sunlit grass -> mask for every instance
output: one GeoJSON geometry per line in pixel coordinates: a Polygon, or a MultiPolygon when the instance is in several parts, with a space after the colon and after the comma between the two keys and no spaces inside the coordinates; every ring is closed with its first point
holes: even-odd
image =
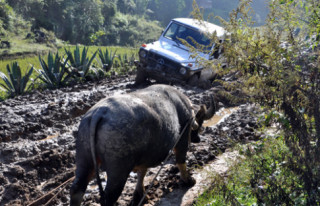
{"type": "Polygon", "coordinates": [[[0,55],[13,55],[13,56],[21,54],[32,54],[41,53],[45,52],[49,50],[55,50],[52,48],[45,44],[40,44],[33,41],[34,40],[26,39],[21,36],[12,36],[14,37],[10,37],[10,41],[9,41],[11,46],[10,48],[6,48],[0,49],[0,55]]]}

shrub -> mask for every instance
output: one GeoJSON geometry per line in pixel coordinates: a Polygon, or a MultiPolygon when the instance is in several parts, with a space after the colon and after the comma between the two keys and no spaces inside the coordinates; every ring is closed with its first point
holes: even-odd
{"type": "Polygon", "coordinates": [[[10,29],[11,24],[10,15],[12,15],[12,9],[7,3],[0,1],[0,29],[1,33],[3,28],[5,30],[10,30],[11,28],[10,29]]]}
{"type": "Polygon", "coordinates": [[[121,13],[117,13],[106,31],[106,35],[104,36],[102,41],[104,44],[111,45],[132,46],[136,46],[141,44],[150,42],[158,39],[163,29],[159,24],[159,22],[155,21],[149,21],[142,17],[122,14],[121,13]]]}
{"type": "Polygon", "coordinates": [[[11,66],[11,68],[9,64],[7,66],[7,73],[9,77],[9,78],[2,72],[0,72],[0,76],[4,82],[5,83],[0,83],[1,86],[6,90],[7,94],[11,97],[22,94],[27,90],[28,90],[30,86],[27,89],[27,85],[31,75],[33,71],[33,67],[31,67],[31,69],[26,71],[25,75],[21,75],[21,69],[18,64],[17,62],[13,62],[11,66]]]}
{"type": "Polygon", "coordinates": [[[45,86],[51,89],[56,89],[66,85],[68,81],[72,76],[72,75],[73,74],[68,71],[67,64],[68,58],[62,60],[57,51],[55,58],[50,51],[47,58],[47,62],[45,62],[39,55],[39,60],[41,68],[40,70],[36,70],[39,74],[39,78],[44,82],[45,86]]]}
{"type": "MultiPolygon", "coordinates": [[[[231,13],[229,22],[222,20],[226,30],[230,35],[230,40],[223,43],[225,56],[228,60],[229,68],[241,71],[242,76],[243,88],[251,97],[252,102],[258,103],[268,109],[277,111],[280,115],[270,115],[283,131],[284,141],[291,155],[286,160],[286,164],[278,165],[280,169],[286,170],[285,176],[289,179],[300,181],[298,185],[290,181],[291,185],[284,184],[283,188],[280,184],[271,182],[268,191],[252,193],[259,200],[259,204],[276,204],[282,201],[291,204],[320,205],[320,163],[319,159],[320,147],[320,65],[320,53],[317,39],[320,34],[319,26],[320,2],[309,0],[304,1],[294,0],[287,1],[275,0],[270,3],[270,12],[265,26],[258,28],[253,27],[254,23],[250,16],[250,1],[240,1],[239,7],[231,13]]],[[[261,157],[256,161],[261,161],[259,168],[255,173],[256,178],[266,176],[272,168],[263,166],[265,158],[261,157]]],[[[252,187],[257,184],[258,179],[253,179],[252,187]]]]}
{"type": "Polygon", "coordinates": [[[125,74],[130,72],[134,70],[135,68],[135,63],[134,65],[135,58],[136,60],[135,54],[125,54],[127,53],[120,55],[115,58],[114,63],[114,67],[116,71],[120,74],[125,74]]]}
{"type": "Polygon", "coordinates": [[[98,58],[97,61],[102,69],[106,72],[110,71],[113,65],[114,59],[116,56],[116,54],[117,50],[113,51],[115,52],[110,51],[110,53],[107,47],[105,52],[104,52],[100,49],[98,49],[99,60],[98,58]]]}
{"type": "Polygon", "coordinates": [[[293,156],[293,154],[285,144],[283,136],[276,137],[278,138],[269,137],[257,142],[249,144],[245,146],[240,146],[240,152],[243,156],[242,158],[238,158],[238,162],[232,166],[226,178],[218,174],[214,174],[212,184],[206,192],[199,197],[195,205],[197,206],[208,205],[212,206],[229,205],[305,205],[306,196],[301,189],[303,183],[302,179],[299,179],[290,168],[290,164],[287,160],[293,156]]]}
{"type": "Polygon", "coordinates": [[[88,51],[88,47],[83,47],[82,52],[81,52],[79,47],[78,44],[73,52],[65,48],[65,51],[67,55],[67,57],[70,63],[70,65],[69,65],[73,73],[74,73],[79,77],[84,78],[88,73],[91,65],[97,53],[97,50],[89,59],[88,51]]]}

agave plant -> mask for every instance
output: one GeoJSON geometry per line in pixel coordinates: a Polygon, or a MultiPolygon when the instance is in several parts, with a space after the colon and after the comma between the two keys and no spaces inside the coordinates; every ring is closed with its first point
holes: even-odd
{"type": "Polygon", "coordinates": [[[89,72],[88,73],[86,77],[87,80],[93,80],[98,81],[103,78],[104,78],[106,74],[102,68],[96,67],[92,66],[94,67],[91,67],[89,72]]]}
{"type": "Polygon", "coordinates": [[[13,97],[14,96],[22,94],[27,90],[28,90],[30,86],[27,89],[27,84],[29,80],[34,68],[32,66],[31,69],[26,71],[25,75],[21,75],[21,69],[17,62],[13,62],[11,66],[11,68],[9,64],[7,66],[7,71],[8,77],[2,72],[0,72],[0,76],[4,82],[5,83],[0,83],[1,86],[5,89],[9,96],[13,97]]]}
{"type": "Polygon", "coordinates": [[[73,53],[65,48],[65,51],[69,60],[70,64],[70,66],[72,69],[77,75],[78,76],[83,78],[84,77],[87,75],[93,60],[95,57],[97,53],[97,51],[92,55],[90,59],[89,60],[88,53],[88,48],[86,47],[84,47],[81,53],[80,50],[79,46],[76,46],[76,48],[73,52],[73,53]]]}
{"type": "Polygon", "coordinates": [[[105,52],[103,52],[100,48],[98,51],[99,59],[97,59],[97,61],[100,65],[102,69],[106,72],[110,71],[113,65],[114,59],[116,57],[116,53],[117,49],[113,54],[111,50],[110,55],[107,47],[105,52]]]}
{"type": "Polygon", "coordinates": [[[134,66],[135,56],[136,55],[132,54],[129,56],[126,52],[125,54],[117,56],[117,58],[115,60],[114,66],[118,71],[120,74],[124,74],[129,72],[133,70],[134,66]]]}
{"type": "Polygon", "coordinates": [[[54,58],[50,51],[47,58],[47,62],[39,56],[40,66],[41,64],[41,69],[36,71],[40,74],[39,77],[45,84],[48,88],[54,89],[59,88],[62,86],[66,85],[67,81],[72,77],[72,75],[68,70],[67,66],[68,58],[61,60],[61,58],[57,52],[54,58]]]}

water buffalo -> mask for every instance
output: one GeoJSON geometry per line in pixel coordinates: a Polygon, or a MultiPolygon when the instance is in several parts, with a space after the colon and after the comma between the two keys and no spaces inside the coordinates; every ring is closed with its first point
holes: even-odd
{"type": "Polygon", "coordinates": [[[144,189],[143,180],[148,168],[156,166],[160,164],[174,147],[177,167],[179,168],[181,179],[184,183],[190,186],[194,185],[195,181],[186,169],[186,155],[190,141],[199,141],[198,132],[204,120],[212,117],[215,112],[215,108],[212,97],[211,104],[208,111],[204,105],[200,107],[199,111],[194,115],[193,107],[189,99],[173,87],[165,85],[154,85],[147,88],[130,93],[111,97],[103,99],[90,109],[84,116],[80,124],[76,140],[76,177],[71,189],[71,200],[70,205],[80,205],[88,183],[94,175],[96,175],[101,193],[102,189],[98,173],[99,167],[107,173],[107,185],[100,202],[102,205],[113,206],[119,197],[131,171],[137,172],[138,176],[138,181],[133,196],[132,205],[137,205],[144,194],[144,189]]]}

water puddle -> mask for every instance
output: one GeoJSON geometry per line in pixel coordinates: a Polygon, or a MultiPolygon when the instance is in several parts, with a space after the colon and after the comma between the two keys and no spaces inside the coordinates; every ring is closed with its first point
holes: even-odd
{"type": "Polygon", "coordinates": [[[59,136],[61,134],[58,132],[53,135],[50,135],[43,139],[42,139],[38,141],[43,141],[55,138],[59,136]]]}
{"type": "Polygon", "coordinates": [[[219,123],[234,112],[238,110],[240,108],[238,107],[234,107],[230,108],[222,108],[217,112],[216,113],[212,118],[206,121],[205,121],[203,125],[206,127],[210,127],[215,125],[219,123]]]}

